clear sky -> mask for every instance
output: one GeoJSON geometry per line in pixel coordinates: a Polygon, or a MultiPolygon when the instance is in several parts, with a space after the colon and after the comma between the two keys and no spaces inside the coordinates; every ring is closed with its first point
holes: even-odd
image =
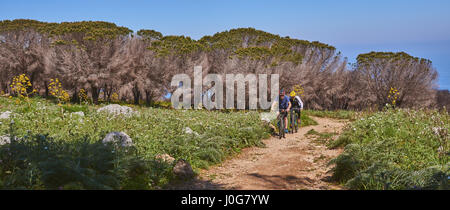
{"type": "Polygon", "coordinates": [[[50,22],[97,20],[112,22],[136,31],[140,29],[153,29],[161,32],[165,35],[185,35],[196,39],[222,31],[240,27],[251,27],[283,36],[314,41],[320,41],[334,46],[353,62],[358,54],[373,51],[404,51],[414,56],[431,59],[439,74],[439,85],[441,89],[450,89],[450,1],[446,0],[330,0],[291,1],[285,0],[178,0],[153,1],[133,0],[81,0],[77,1],[63,0],[42,0],[38,1],[14,0],[1,0],[0,5],[0,20],[24,18],[50,22]]]}

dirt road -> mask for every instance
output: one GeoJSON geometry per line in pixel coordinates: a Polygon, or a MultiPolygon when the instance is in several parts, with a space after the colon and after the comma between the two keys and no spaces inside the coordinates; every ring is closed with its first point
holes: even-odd
{"type": "Polygon", "coordinates": [[[287,134],[285,139],[279,139],[275,137],[262,141],[267,145],[263,148],[255,147],[243,149],[242,153],[225,161],[221,164],[210,168],[211,169],[201,171],[199,177],[191,181],[172,187],[176,189],[227,189],[250,190],[286,190],[309,189],[339,189],[343,188],[327,181],[330,175],[328,172],[331,167],[327,166],[328,161],[341,153],[342,149],[329,150],[323,145],[314,141],[315,137],[310,135],[305,134],[312,129],[320,133],[325,132],[340,134],[347,121],[324,118],[313,117],[318,123],[318,125],[305,127],[300,128],[298,133],[292,134],[287,134]]]}

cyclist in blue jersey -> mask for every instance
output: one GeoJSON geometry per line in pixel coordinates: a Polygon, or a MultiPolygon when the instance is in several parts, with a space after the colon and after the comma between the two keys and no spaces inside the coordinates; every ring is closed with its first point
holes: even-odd
{"type": "Polygon", "coordinates": [[[279,107],[280,115],[281,113],[284,120],[285,129],[285,133],[288,133],[288,123],[287,114],[289,113],[291,106],[290,98],[287,96],[286,95],[284,90],[281,90],[279,96],[279,107]]]}

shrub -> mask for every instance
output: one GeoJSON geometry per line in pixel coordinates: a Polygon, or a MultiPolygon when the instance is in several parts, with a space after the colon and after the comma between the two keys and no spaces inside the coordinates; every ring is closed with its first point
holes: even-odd
{"type": "Polygon", "coordinates": [[[163,108],[168,109],[172,108],[172,105],[170,101],[155,101],[157,102],[153,102],[152,106],[156,108],[163,108]]]}
{"type": "Polygon", "coordinates": [[[418,111],[402,109],[397,110],[389,109],[355,121],[330,147],[345,146],[344,152],[329,163],[336,164],[333,170],[333,179],[342,182],[352,189],[449,189],[450,166],[448,132],[450,126],[448,114],[435,111],[425,110],[418,111]]]}
{"type": "Polygon", "coordinates": [[[13,80],[11,85],[10,86],[12,92],[14,96],[25,99],[27,101],[28,101],[30,96],[34,93],[36,92],[36,90],[32,89],[32,85],[29,78],[24,74],[21,74],[21,75],[13,77],[13,80]]]}
{"type": "Polygon", "coordinates": [[[86,91],[84,89],[80,89],[79,94],[78,92],[79,103],[81,104],[83,103],[88,104],[90,102],[86,91]]]}
{"type": "Polygon", "coordinates": [[[170,166],[162,162],[151,160],[145,160],[139,157],[135,150],[132,148],[125,149],[114,145],[104,145],[100,142],[92,143],[86,140],[58,141],[43,135],[25,136],[25,137],[6,145],[0,146],[0,159],[2,163],[0,166],[0,189],[150,189],[161,184],[164,177],[170,176],[170,166]]]}
{"type": "Polygon", "coordinates": [[[62,87],[62,85],[58,78],[54,79],[50,79],[50,84],[48,85],[48,89],[51,95],[57,99],[58,105],[62,106],[62,103],[65,103],[69,101],[70,99],[69,95],[62,87]]]}

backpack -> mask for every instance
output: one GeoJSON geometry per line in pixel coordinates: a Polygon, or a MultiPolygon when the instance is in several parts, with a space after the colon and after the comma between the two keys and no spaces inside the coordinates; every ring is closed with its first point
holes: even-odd
{"type": "Polygon", "coordinates": [[[294,101],[295,102],[297,103],[298,107],[303,108],[303,104],[299,96],[295,96],[294,101]]]}

